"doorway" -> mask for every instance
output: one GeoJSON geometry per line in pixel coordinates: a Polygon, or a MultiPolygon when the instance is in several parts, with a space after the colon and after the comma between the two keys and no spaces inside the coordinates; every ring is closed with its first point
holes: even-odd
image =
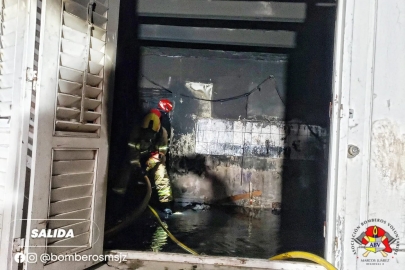
{"type": "MultiPolygon", "coordinates": [[[[177,209],[182,215],[175,216],[168,223],[180,240],[208,255],[267,257],[290,250],[303,250],[323,256],[324,242],[323,228],[325,219],[328,145],[329,103],[331,96],[335,8],[332,2],[320,4],[313,1],[306,1],[305,18],[302,22],[258,21],[251,20],[182,18],[177,16],[166,18],[136,14],[136,4],[124,0],[121,4],[115,91],[110,146],[109,186],[119,176],[129,134],[133,127],[139,124],[146,111],[154,106],[160,98],[169,98],[176,104],[171,117],[171,146],[168,163],[177,209]],[[247,40],[241,35],[237,38],[243,45],[227,40],[214,43],[199,40],[199,35],[207,35],[204,28],[209,28],[208,41],[214,39],[217,30],[232,29],[241,33],[246,30],[259,31],[284,31],[295,35],[294,45],[264,45],[253,39],[247,40]],[[174,26],[180,31],[192,31],[197,34],[195,38],[176,40],[176,32],[164,40],[158,35],[147,34],[148,29],[169,33],[174,26]],[[204,240],[216,233],[223,236],[210,247],[204,240]],[[258,244],[260,235],[266,235],[266,239],[258,244]],[[202,101],[197,99],[219,100],[218,102],[202,101]]],[[[149,250],[158,224],[146,218],[136,221],[118,236],[115,241],[105,242],[105,248],[149,250]]],[[[124,198],[116,199],[110,191],[107,197],[107,219],[113,223],[135,208],[143,197],[145,187],[135,179],[129,186],[132,192],[124,198]],[[118,199],[123,207],[117,208],[118,199]]],[[[161,251],[184,252],[168,239],[162,244],[161,251]]]]}

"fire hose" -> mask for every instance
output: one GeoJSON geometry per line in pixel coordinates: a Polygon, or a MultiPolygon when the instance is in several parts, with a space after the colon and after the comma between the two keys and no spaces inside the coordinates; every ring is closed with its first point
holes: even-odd
{"type": "Polygon", "coordinates": [[[274,261],[272,260],[277,260],[298,259],[305,259],[314,262],[323,266],[328,270],[338,270],[334,266],[324,259],[314,254],[306,252],[300,251],[290,251],[292,252],[288,252],[277,255],[270,258],[269,260],[274,261]]]}
{"type": "Polygon", "coordinates": [[[190,253],[194,255],[199,255],[198,253],[185,245],[175,238],[166,227],[161,220],[157,212],[149,205],[148,206],[150,210],[154,215],[157,219],[159,224],[171,239],[179,246],[183,249],[190,253]]]}
{"type": "Polygon", "coordinates": [[[123,222],[120,223],[111,228],[106,231],[105,232],[105,237],[108,238],[116,234],[123,229],[128,226],[141,214],[142,214],[148,205],[150,198],[151,198],[152,190],[151,184],[149,179],[145,174],[144,178],[147,185],[147,190],[146,194],[139,207],[136,208],[131,214],[124,218],[123,222]]]}
{"type": "MultiPolygon", "coordinates": [[[[105,237],[110,237],[129,225],[148,207],[154,216],[156,217],[159,224],[171,239],[179,246],[186,251],[194,255],[199,255],[197,252],[190,248],[185,245],[172,235],[168,229],[164,225],[155,209],[148,205],[151,195],[152,191],[151,184],[149,179],[145,174],[144,178],[147,185],[147,193],[142,202],[140,206],[134,210],[131,214],[124,219],[124,221],[110,229],[105,232],[105,237]]],[[[306,252],[300,251],[291,251],[274,256],[268,259],[272,261],[275,260],[300,259],[305,259],[316,263],[323,266],[328,270],[338,270],[335,267],[324,259],[314,254],[306,252]]]]}
{"type": "Polygon", "coordinates": [[[186,251],[194,255],[199,255],[198,253],[185,245],[175,238],[170,232],[164,225],[155,209],[148,205],[151,195],[152,191],[151,184],[149,179],[145,174],[144,178],[147,185],[147,193],[142,201],[140,206],[134,210],[131,214],[124,219],[124,221],[113,227],[109,229],[105,232],[105,237],[108,238],[114,235],[123,229],[131,224],[139,215],[143,213],[147,206],[150,210],[157,219],[159,224],[172,240],[178,245],[186,251]]]}

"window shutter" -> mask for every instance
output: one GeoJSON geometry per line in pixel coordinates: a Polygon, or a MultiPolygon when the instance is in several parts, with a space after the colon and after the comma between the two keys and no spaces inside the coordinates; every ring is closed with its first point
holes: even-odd
{"type": "MultiPolygon", "coordinates": [[[[32,158],[30,168],[30,188],[26,235],[26,252],[35,253],[39,256],[44,253],[53,254],[66,254],[79,253],[83,255],[101,255],[103,251],[103,237],[108,148],[107,125],[107,108],[108,96],[112,92],[118,25],[119,1],[95,0],[43,0],[40,19],[38,56],[35,63],[38,67],[38,82],[35,97],[31,126],[32,131],[32,158]],[[60,238],[52,236],[48,238],[36,238],[31,236],[34,229],[38,231],[60,229],[73,230],[74,238],[60,238]]],[[[43,263],[39,261],[30,264],[30,269],[84,269],[98,262],[86,261],[81,262],[61,261],[43,263]]]]}
{"type": "Polygon", "coordinates": [[[91,223],[92,206],[93,200],[94,181],[97,150],[53,150],[53,159],[51,185],[50,204],[48,218],[48,229],[63,229],[67,231],[72,228],[75,237],[69,239],[51,238],[47,238],[47,252],[53,254],[68,253],[73,251],[77,252],[89,247],[91,243],[90,237],[92,228],[91,223]]]}
{"type": "Polygon", "coordinates": [[[97,1],[93,3],[86,0],[73,0],[71,1],[64,1],[63,5],[60,50],[58,86],[55,127],[56,134],[63,136],[76,136],[82,133],[89,133],[98,136],[100,128],[100,122],[103,94],[106,31],[108,7],[106,6],[107,0],[102,3],[97,1]]]}

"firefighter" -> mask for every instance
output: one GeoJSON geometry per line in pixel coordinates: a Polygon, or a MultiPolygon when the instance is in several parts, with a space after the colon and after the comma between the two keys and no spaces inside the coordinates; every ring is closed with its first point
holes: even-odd
{"type": "Polygon", "coordinates": [[[113,189],[114,192],[122,195],[126,193],[127,184],[134,172],[140,170],[148,176],[151,182],[152,188],[151,204],[156,206],[165,214],[166,218],[172,214],[171,205],[172,199],[172,191],[166,167],[166,155],[168,147],[168,143],[169,137],[166,128],[162,126],[161,118],[172,110],[173,106],[169,100],[165,99],[159,101],[157,109],[151,109],[148,114],[144,117],[140,127],[136,127],[132,133],[128,144],[129,148],[128,155],[123,173],[118,182],[113,189]]]}

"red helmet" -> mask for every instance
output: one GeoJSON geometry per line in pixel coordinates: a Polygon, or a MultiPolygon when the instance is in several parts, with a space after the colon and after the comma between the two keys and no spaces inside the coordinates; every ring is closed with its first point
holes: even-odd
{"type": "Polygon", "coordinates": [[[171,101],[167,99],[161,99],[158,104],[158,107],[162,110],[166,112],[168,112],[172,111],[173,107],[173,105],[171,101]]]}

